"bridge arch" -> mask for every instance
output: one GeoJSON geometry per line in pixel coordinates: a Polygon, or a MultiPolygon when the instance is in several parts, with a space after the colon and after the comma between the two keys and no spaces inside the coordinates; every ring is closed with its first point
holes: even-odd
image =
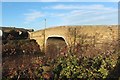
{"type": "Polygon", "coordinates": [[[45,42],[45,44],[47,44],[47,40],[51,38],[53,38],[60,39],[65,41],[66,45],[68,45],[68,43],[65,37],[64,36],[56,35],[49,35],[51,36],[47,36],[45,42]]]}
{"type": "Polygon", "coordinates": [[[45,42],[46,43],[45,45],[46,45],[46,56],[51,57],[51,58],[55,58],[55,56],[59,55],[61,53],[61,51],[63,51],[64,48],[66,50],[67,49],[67,42],[64,36],[59,36],[59,35],[53,35],[46,37],[46,42],[45,42]],[[65,48],[66,48],[66,49],[65,48]]]}

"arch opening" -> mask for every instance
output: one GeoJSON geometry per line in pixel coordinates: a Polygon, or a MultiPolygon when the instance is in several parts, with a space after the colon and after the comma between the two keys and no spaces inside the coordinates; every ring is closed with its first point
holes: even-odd
{"type": "Polygon", "coordinates": [[[67,45],[64,38],[60,37],[48,37],[46,41],[46,55],[49,57],[54,58],[58,55],[59,55],[62,50],[67,47],[67,45]]]}

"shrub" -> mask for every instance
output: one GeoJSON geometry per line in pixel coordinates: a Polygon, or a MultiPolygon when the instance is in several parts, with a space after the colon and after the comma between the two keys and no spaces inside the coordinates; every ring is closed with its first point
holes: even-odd
{"type": "Polygon", "coordinates": [[[58,59],[56,63],[56,65],[53,71],[54,71],[56,77],[54,78],[60,79],[58,78],[63,79],[67,79],[69,78],[74,79],[72,78],[76,79],[79,78],[87,80],[100,79],[105,79],[107,78],[109,73],[115,68],[117,61],[117,60],[112,59],[111,56],[108,56],[104,57],[103,55],[99,55],[95,57],[91,58],[87,57],[84,57],[78,58],[74,55],[69,54],[67,57],[63,57],[59,58],[58,59]]]}

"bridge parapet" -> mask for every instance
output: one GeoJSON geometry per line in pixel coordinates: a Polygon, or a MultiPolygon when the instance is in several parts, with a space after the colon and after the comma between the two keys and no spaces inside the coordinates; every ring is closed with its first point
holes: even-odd
{"type": "Polygon", "coordinates": [[[45,44],[48,38],[51,37],[60,37],[64,38],[68,46],[70,46],[74,44],[74,45],[78,42],[79,42],[83,43],[81,42],[87,43],[87,42],[92,44],[96,44],[110,42],[114,40],[117,40],[118,36],[118,26],[116,25],[93,25],[95,26],[90,25],[90,26],[88,25],[86,26],[63,26],[51,28],[48,28],[44,30],[41,30],[33,32],[30,33],[30,37],[31,39],[35,39],[41,47],[42,49],[43,45],[44,44],[45,44]]]}

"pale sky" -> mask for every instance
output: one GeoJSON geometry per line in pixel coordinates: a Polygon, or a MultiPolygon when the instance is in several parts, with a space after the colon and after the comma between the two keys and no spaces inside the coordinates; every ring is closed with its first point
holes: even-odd
{"type": "MultiPolygon", "coordinates": [[[[23,28],[31,28],[36,30],[43,29],[45,25],[45,23],[44,19],[48,20],[47,21],[47,27],[51,27],[63,25],[105,25],[118,24],[118,4],[117,0],[115,1],[117,2],[81,2],[78,0],[77,0],[73,2],[69,2],[74,0],[65,0],[68,2],[57,2],[62,0],[44,0],[44,1],[49,1],[49,2],[35,2],[36,1],[43,1],[43,0],[35,0],[31,4],[30,0],[29,1],[30,2],[19,2],[15,0],[4,0],[4,1],[2,4],[2,23],[0,23],[0,25],[5,26],[11,26],[23,28]],[[51,1],[53,1],[55,2],[50,2],[51,1]]],[[[96,0],[99,1],[103,1],[101,0],[96,0]]],[[[112,1],[114,0],[110,0],[108,1],[112,1]]],[[[23,0],[26,1],[28,0],[23,0]]],[[[89,1],[91,0],[86,0],[89,1]]],[[[32,2],[33,0],[31,0],[32,2]]],[[[105,0],[107,1],[109,0],[105,0]]]]}
{"type": "Polygon", "coordinates": [[[2,0],[2,2],[119,2],[119,0],[2,0]]]}

